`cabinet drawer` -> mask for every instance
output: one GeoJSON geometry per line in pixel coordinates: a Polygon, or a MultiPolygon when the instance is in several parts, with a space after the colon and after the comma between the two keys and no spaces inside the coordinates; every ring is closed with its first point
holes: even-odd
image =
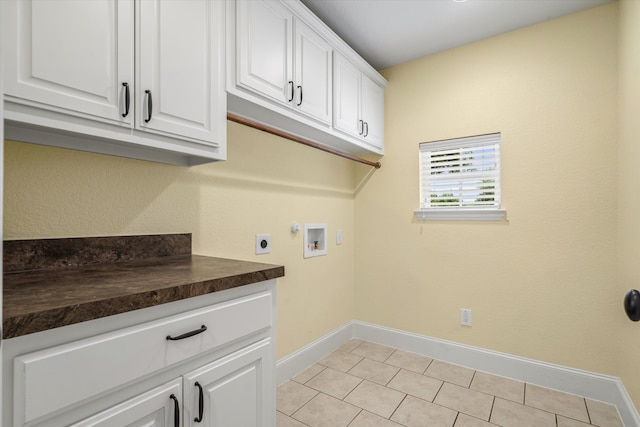
{"type": "Polygon", "coordinates": [[[21,425],[35,420],[186,359],[272,326],[272,293],[265,292],[158,320],[21,356],[14,359],[14,415],[15,425],[21,425]],[[168,336],[176,337],[199,329],[206,325],[206,331],[176,341],[168,340],[168,336]]]}

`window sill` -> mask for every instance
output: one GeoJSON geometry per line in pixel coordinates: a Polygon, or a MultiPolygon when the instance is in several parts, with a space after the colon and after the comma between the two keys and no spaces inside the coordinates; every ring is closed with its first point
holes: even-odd
{"type": "Polygon", "coordinates": [[[486,209],[422,209],[414,211],[416,218],[421,221],[443,220],[454,221],[500,221],[504,219],[506,215],[506,210],[486,209]]]}

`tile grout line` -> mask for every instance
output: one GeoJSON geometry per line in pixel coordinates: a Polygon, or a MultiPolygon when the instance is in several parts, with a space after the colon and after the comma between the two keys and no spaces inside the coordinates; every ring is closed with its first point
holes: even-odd
{"type": "MultiPolygon", "coordinates": [[[[528,408],[537,409],[537,410],[549,413],[555,416],[557,426],[558,422],[558,417],[561,416],[565,418],[579,422],[584,423],[584,421],[578,419],[568,415],[560,414],[553,412],[549,410],[534,406],[525,404],[522,405],[528,408]]],[[[573,395],[579,397],[584,401],[585,407],[587,414],[588,421],[587,425],[594,426],[594,424],[592,424],[591,417],[588,410],[588,406],[586,404],[586,400],[583,396],[573,395]]],[[[525,390],[524,403],[526,401],[526,391],[529,384],[525,382],[525,390]]],[[[537,387],[544,388],[544,387],[537,386],[537,387]]],[[[553,389],[548,389],[551,390],[558,391],[553,389]]]]}
{"type": "MultiPolygon", "coordinates": [[[[388,419],[390,421],[396,422],[391,419],[395,414],[407,397],[408,396],[409,396],[408,394],[404,393],[405,395],[398,405],[391,414],[388,419]]],[[[399,424],[404,426],[404,424],[398,423],[399,424]]]]}
{"type": "Polygon", "coordinates": [[[359,378],[361,381],[350,391],[346,394],[344,398],[340,399],[339,400],[357,407],[361,409],[363,409],[346,401],[345,399],[355,391],[365,380],[358,377],[355,378],[359,378]]]}
{"type": "MultiPolygon", "coordinates": [[[[392,388],[387,386],[399,375],[399,374],[403,369],[404,368],[399,368],[398,370],[393,376],[384,386],[394,390],[396,390],[392,388]]],[[[391,366],[393,365],[388,365],[391,366]]]]}
{"type": "MultiPolygon", "coordinates": [[[[441,391],[444,386],[444,385],[446,382],[442,380],[439,380],[443,382],[442,383],[438,389],[438,390],[435,394],[431,402],[431,403],[435,404],[435,401],[438,395],[441,391]]],[[[430,376],[429,378],[431,378],[430,376]]]]}
{"type": "Polygon", "coordinates": [[[427,365],[422,373],[423,376],[424,374],[425,376],[426,372],[431,365],[435,359],[433,358],[429,358],[431,359],[427,365]]]}
{"type": "Polygon", "coordinates": [[[385,359],[382,363],[386,363],[387,360],[394,354],[398,351],[398,349],[394,349],[394,351],[386,358],[385,359]]]}
{"type": "MultiPolygon", "coordinates": [[[[464,415],[484,421],[476,416],[451,408],[435,402],[435,397],[433,402],[429,402],[431,403],[435,406],[457,412],[456,419],[460,413],[463,413],[464,415]]],[[[424,400],[425,399],[421,399],[414,396],[411,397],[413,397],[420,400],[424,400]]]]}
{"type": "Polygon", "coordinates": [[[494,404],[495,406],[496,397],[495,395],[491,395],[493,396],[491,407],[489,413],[489,417],[487,421],[488,422],[490,423],[491,422],[491,418],[493,414],[494,404]]]}
{"type": "Polygon", "coordinates": [[[350,420],[346,427],[348,427],[352,425],[355,420],[364,410],[364,409],[358,407],[360,410],[354,417],[352,420],[350,420]]]}
{"type": "Polygon", "coordinates": [[[459,410],[456,415],[456,418],[455,418],[453,423],[451,427],[455,427],[455,425],[461,413],[459,410]]]}
{"type": "MultiPolygon", "coordinates": [[[[313,376],[303,383],[298,383],[306,386],[306,384],[326,370],[328,367],[327,366],[316,363],[317,365],[325,367],[324,368],[324,369],[313,376]]],[[[294,378],[291,378],[292,381],[297,382],[294,378]]]]}
{"type": "Polygon", "coordinates": [[[591,416],[588,405],[586,401],[586,398],[583,397],[584,402],[586,411],[587,412],[587,416],[589,421],[589,424],[593,425],[592,417],[591,416]]]}
{"type": "Polygon", "coordinates": [[[469,383],[468,387],[465,387],[471,390],[471,386],[473,382],[473,380],[474,380],[477,373],[477,370],[475,370],[474,369],[473,374],[469,383]]]}

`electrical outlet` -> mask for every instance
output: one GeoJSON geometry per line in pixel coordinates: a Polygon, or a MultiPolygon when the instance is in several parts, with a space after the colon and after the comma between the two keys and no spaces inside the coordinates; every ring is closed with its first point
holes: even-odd
{"type": "Polygon", "coordinates": [[[271,251],[271,242],[270,244],[271,234],[256,234],[256,242],[255,251],[256,255],[261,254],[269,254],[271,251]]]}
{"type": "Polygon", "coordinates": [[[460,311],[460,321],[461,325],[466,326],[472,326],[472,310],[469,309],[465,309],[461,308],[460,311]]]}

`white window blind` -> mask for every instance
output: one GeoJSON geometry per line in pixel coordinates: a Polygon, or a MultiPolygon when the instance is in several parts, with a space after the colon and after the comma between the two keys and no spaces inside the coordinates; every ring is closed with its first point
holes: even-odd
{"type": "MultiPolygon", "coordinates": [[[[435,210],[460,212],[464,211],[495,210],[499,211],[501,207],[500,170],[500,133],[425,143],[420,143],[421,173],[421,204],[420,208],[422,212],[435,210]]],[[[456,218],[431,218],[435,219],[458,219],[456,218]]]]}

